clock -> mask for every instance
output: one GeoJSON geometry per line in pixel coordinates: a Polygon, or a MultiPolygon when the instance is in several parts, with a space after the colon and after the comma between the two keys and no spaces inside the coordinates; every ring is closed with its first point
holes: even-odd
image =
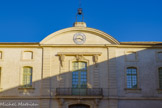
{"type": "Polygon", "coordinates": [[[85,34],[81,33],[76,33],[75,35],[74,33],[73,41],[77,44],[82,44],[86,41],[86,37],[85,34]]]}

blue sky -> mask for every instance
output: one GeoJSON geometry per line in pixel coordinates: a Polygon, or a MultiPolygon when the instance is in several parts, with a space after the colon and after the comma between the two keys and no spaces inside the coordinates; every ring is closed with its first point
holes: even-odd
{"type": "MultiPolygon", "coordinates": [[[[82,0],[82,6],[84,14],[85,20],[84,20],[87,24],[88,27],[96,28],[109,34],[121,42],[132,41],[162,41],[162,0],[82,0]]],[[[79,0],[0,0],[0,38],[1,36],[0,42],[39,42],[48,35],[63,28],[72,27],[72,26],[76,19],[76,13],[79,6],[79,0]]]]}

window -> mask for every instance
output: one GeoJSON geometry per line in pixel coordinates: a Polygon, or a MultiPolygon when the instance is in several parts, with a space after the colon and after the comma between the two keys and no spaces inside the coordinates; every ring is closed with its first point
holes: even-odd
{"type": "Polygon", "coordinates": [[[0,51],[0,59],[2,59],[2,51],[0,51]]]}
{"type": "Polygon", "coordinates": [[[87,63],[83,62],[73,62],[73,66],[72,81],[72,88],[86,88],[87,86],[87,63]]]}
{"type": "Polygon", "coordinates": [[[161,61],[162,61],[162,52],[158,52],[158,60],[161,61]]]}
{"type": "Polygon", "coordinates": [[[25,60],[29,60],[33,59],[33,52],[31,51],[25,51],[23,54],[23,59],[25,60]]]}
{"type": "Polygon", "coordinates": [[[24,67],[23,70],[23,87],[27,88],[32,87],[32,68],[30,67],[24,67]]]}
{"type": "Polygon", "coordinates": [[[126,51],[126,61],[137,61],[137,53],[132,51],[128,51],[127,53],[126,51]]]}
{"type": "Polygon", "coordinates": [[[128,67],[127,70],[127,88],[136,89],[137,87],[137,69],[134,67],[128,67]]]}
{"type": "Polygon", "coordinates": [[[162,89],[162,67],[160,67],[159,70],[159,88],[162,89]]]}
{"type": "Polygon", "coordinates": [[[1,74],[1,67],[0,70],[0,89],[1,87],[1,77],[2,79],[1,74]]]}

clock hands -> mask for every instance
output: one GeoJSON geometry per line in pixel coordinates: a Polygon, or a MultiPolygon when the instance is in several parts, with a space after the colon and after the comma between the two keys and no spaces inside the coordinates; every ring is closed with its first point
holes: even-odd
{"type": "Polygon", "coordinates": [[[84,40],[81,38],[77,38],[74,40],[79,40],[77,39],[84,40]]]}

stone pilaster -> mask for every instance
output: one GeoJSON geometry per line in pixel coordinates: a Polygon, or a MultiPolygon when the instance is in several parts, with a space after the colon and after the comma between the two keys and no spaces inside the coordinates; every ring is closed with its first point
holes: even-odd
{"type": "Polygon", "coordinates": [[[64,108],[64,106],[65,100],[63,99],[58,99],[59,107],[60,108],[64,108]]]}
{"type": "Polygon", "coordinates": [[[109,108],[118,108],[118,100],[109,100],[109,108]]]}
{"type": "MultiPolygon", "coordinates": [[[[51,63],[50,65],[51,61],[50,62],[51,59],[50,48],[43,48],[43,69],[42,73],[43,71],[42,75],[41,88],[41,93],[42,97],[46,97],[49,98],[51,93],[50,86],[51,85],[50,82],[50,71],[51,63]]],[[[41,108],[49,108],[50,106],[50,100],[42,99],[41,102],[41,108]]]]}
{"type": "Polygon", "coordinates": [[[62,63],[63,66],[60,66],[59,80],[59,86],[60,88],[64,88],[65,86],[65,81],[66,75],[65,74],[67,70],[66,69],[66,64],[64,60],[62,63]]]}
{"type": "MultiPolygon", "coordinates": [[[[114,47],[110,47],[112,48],[108,48],[108,91],[109,97],[116,97],[118,96],[117,91],[117,79],[116,64],[116,48],[114,47]]],[[[118,104],[117,100],[111,100],[110,98],[109,103],[109,108],[117,108],[117,104],[118,104]]]]}
{"type": "Polygon", "coordinates": [[[65,60],[66,56],[64,54],[60,54],[62,55],[59,55],[60,64],[59,68],[60,66],[59,71],[59,87],[61,88],[65,88],[66,75],[67,71],[67,65],[65,60]]]}
{"type": "Polygon", "coordinates": [[[100,86],[99,87],[100,83],[100,79],[99,75],[100,77],[99,73],[100,75],[99,71],[98,58],[99,55],[94,55],[93,56],[92,55],[94,64],[93,75],[93,81],[94,85],[93,83],[94,87],[95,88],[99,88],[100,86]]]}
{"type": "Polygon", "coordinates": [[[50,108],[50,100],[46,99],[42,99],[41,101],[40,99],[40,108],[50,108]]]}
{"type": "Polygon", "coordinates": [[[100,80],[99,75],[100,77],[99,72],[99,68],[95,67],[94,66],[93,75],[93,81],[94,85],[93,83],[94,87],[95,88],[99,88],[100,82],[100,80]]]}

